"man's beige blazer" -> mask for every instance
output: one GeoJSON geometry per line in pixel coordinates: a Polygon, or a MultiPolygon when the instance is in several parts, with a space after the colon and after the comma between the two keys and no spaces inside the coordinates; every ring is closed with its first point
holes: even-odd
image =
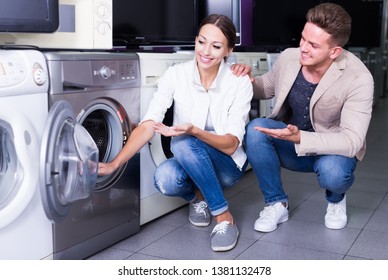
{"type": "MultiPolygon", "coordinates": [[[[373,77],[364,64],[354,54],[344,49],[341,54],[331,65],[319,83],[312,97],[310,104],[310,116],[314,132],[301,131],[301,143],[294,145],[299,156],[334,154],[350,157],[356,156],[359,161],[365,155],[366,144],[365,140],[372,113],[374,86],[373,77]]],[[[282,120],[285,114],[285,101],[301,67],[299,62],[300,52],[299,48],[290,48],[282,52],[270,72],[255,78],[254,87],[254,98],[265,99],[275,98],[275,104],[270,118],[282,120]]]]}

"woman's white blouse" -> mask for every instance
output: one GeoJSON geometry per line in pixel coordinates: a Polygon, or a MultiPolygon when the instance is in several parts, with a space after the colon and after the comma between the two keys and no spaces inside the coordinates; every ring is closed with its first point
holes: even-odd
{"type": "Polygon", "coordinates": [[[245,127],[249,118],[250,103],[252,98],[253,92],[251,81],[248,76],[240,77],[235,76],[230,69],[229,65],[222,61],[216,78],[208,91],[202,86],[197,66],[196,65],[196,59],[187,62],[171,66],[158,81],[158,89],[154,94],[146,114],[142,121],[151,120],[158,122],[162,122],[167,109],[174,103],[173,125],[191,123],[201,129],[205,129],[208,112],[210,115],[216,135],[222,135],[229,134],[233,135],[239,139],[239,147],[232,156],[233,159],[240,169],[246,161],[246,155],[243,149],[242,144],[245,131],[245,127]]]}

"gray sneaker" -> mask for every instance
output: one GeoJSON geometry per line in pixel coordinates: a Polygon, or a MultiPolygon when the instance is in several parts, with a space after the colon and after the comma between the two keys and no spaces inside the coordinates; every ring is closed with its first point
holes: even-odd
{"type": "Polygon", "coordinates": [[[211,239],[211,247],[213,251],[226,251],[230,250],[234,248],[237,242],[239,234],[239,231],[236,225],[231,224],[229,221],[224,221],[219,223],[218,223],[214,228],[211,234],[212,238],[211,239]]]}
{"type": "Polygon", "coordinates": [[[198,226],[207,226],[211,223],[211,218],[207,204],[205,201],[200,201],[198,202],[191,202],[189,205],[189,220],[193,225],[198,226]]]}

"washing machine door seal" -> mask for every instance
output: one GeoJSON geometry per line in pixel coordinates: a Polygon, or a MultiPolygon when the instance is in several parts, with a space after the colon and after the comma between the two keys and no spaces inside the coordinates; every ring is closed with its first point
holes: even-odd
{"type": "MultiPolygon", "coordinates": [[[[109,98],[97,98],[88,104],[77,116],[77,122],[84,126],[97,144],[99,150],[100,162],[109,162],[113,160],[122,149],[124,146],[131,133],[131,123],[126,112],[121,104],[114,100],[109,98]]],[[[126,162],[125,164],[109,175],[99,176],[97,179],[95,191],[103,191],[113,186],[117,180],[119,180],[127,164],[126,162]]]]}
{"type": "Polygon", "coordinates": [[[55,222],[62,222],[68,214],[74,201],[84,199],[89,197],[93,191],[97,178],[98,156],[98,150],[92,138],[82,126],[77,123],[73,109],[70,103],[64,100],[61,100],[54,103],[49,113],[42,139],[42,143],[40,159],[40,182],[43,207],[48,218],[55,222]]]}
{"type": "Polygon", "coordinates": [[[39,156],[39,152],[38,138],[32,124],[29,119],[14,107],[2,102],[0,105],[0,195],[0,229],[5,227],[17,219],[28,206],[38,186],[38,177],[39,167],[36,160],[39,156]]]}

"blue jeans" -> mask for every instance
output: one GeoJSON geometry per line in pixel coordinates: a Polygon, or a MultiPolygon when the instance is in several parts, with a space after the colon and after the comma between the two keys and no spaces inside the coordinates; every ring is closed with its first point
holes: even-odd
{"type": "Polygon", "coordinates": [[[228,209],[228,204],[222,191],[236,183],[243,175],[247,164],[246,162],[241,171],[231,157],[208,145],[194,136],[184,136],[174,137],[171,143],[171,147],[174,157],[167,160],[158,166],[154,176],[155,186],[161,193],[170,196],[177,196],[189,201],[195,200],[197,187],[201,191],[208,205],[210,211],[213,216],[221,214],[228,209]]]}
{"type": "Polygon", "coordinates": [[[257,118],[250,122],[247,126],[245,138],[246,151],[248,159],[257,178],[266,203],[271,204],[278,202],[288,202],[288,195],[284,192],[281,177],[281,167],[294,171],[303,172],[315,172],[320,187],[326,190],[326,199],[330,202],[335,203],[341,201],[348,190],[354,182],[354,171],[358,162],[355,157],[351,158],[338,155],[298,156],[297,156],[293,142],[274,138],[269,136],[254,129],[255,125],[268,128],[285,128],[286,124],[282,122],[271,119],[263,118],[257,118]]]}

